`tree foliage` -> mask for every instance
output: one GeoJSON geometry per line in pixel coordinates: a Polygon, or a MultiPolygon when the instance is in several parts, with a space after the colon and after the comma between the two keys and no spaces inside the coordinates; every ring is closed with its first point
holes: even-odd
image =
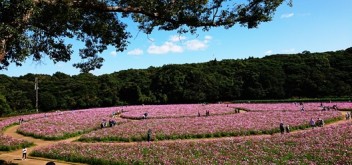
{"type": "Polygon", "coordinates": [[[9,106],[13,112],[21,112],[35,108],[35,99],[34,80],[37,76],[39,80],[39,111],[46,111],[56,109],[77,109],[95,107],[104,107],[131,104],[171,104],[228,101],[238,100],[308,98],[326,98],[337,97],[352,98],[352,55],[347,48],[346,51],[288,55],[273,55],[262,58],[251,58],[240,60],[225,60],[219,61],[213,60],[205,63],[174,65],[165,65],[161,67],[144,69],[131,69],[98,76],[87,73],[71,76],[58,72],[50,76],[29,74],[18,77],[9,77],[5,75],[0,75],[0,98],[2,94],[6,99],[1,99],[3,107],[9,106]]]}
{"type": "Polygon", "coordinates": [[[0,116],[2,116],[2,114],[7,114],[11,112],[10,106],[7,104],[6,98],[2,95],[0,95],[0,116]]]}
{"type": "MultiPolygon", "coordinates": [[[[198,28],[206,31],[213,27],[223,27],[227,29],[232,27],[236,24],[250,28],[255,28],[262,22],[270,21],[277,7],[282,4],[285,0],[248,0],[248,2],[229,0],[121,0],[9,0],[2,0],[0,3],[0,69],[6,69],[11,62],[20,65],[28,58],[32,57],[34,61],[39,61],[46,56],[54,62],[68,62],[73,54],[72,45],[65,42],[65,39],[70,38],[85,42],[85,47],[78,51],[82,61],[74,64],[75,67],[80,68],[82,72],[86,73],[97,68],[101,68],[104,59],[98,55],[106,50],[108,46],[114,46],[118,52],[124,51],[129,44],[128,40],[131,36],[127,29],[127,25],[123,22],[124,18],[132,20],[138,24],[138,28],[146,34],[150,34],[155,29],[168,31],[172,30],[176,30],[180,33],[195,33],[198,28]]],[[[287,3],[291,4],[291,0],[287,3]]]]}

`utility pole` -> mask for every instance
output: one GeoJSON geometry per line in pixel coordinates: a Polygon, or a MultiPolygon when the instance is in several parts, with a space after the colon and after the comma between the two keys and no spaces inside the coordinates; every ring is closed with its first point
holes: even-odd
{"type": "Polygon", "coordinates": [[[38,112],[38,88],[39,90],[38,83],[38,79],[39,78],[35,77],[35,84],[36,98],[36,112],[38,112]]]}

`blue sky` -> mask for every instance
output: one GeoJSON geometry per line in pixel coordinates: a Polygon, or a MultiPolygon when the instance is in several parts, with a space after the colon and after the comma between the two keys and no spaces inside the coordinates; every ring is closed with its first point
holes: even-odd
{"type": "MultiPolygon", "coordinates": [[[[143,69],[152,66],[156,67],[168,64],[178,64],[206,62],[215,58],[218,60],[227,59],[244,59],[250,56],[255,57],[262,57],[273,54],[284,54],[299,53],[305,50],[312,52],[318,52],[342,50],[352,46],[352,0],[293,0],[293,8],[284,4],[278,8],[272,21],[260,24],[257,29],[248,29],[238,25],[230,29],[218,28],[214,28],[207,32],[198,31],[198,35],[187,35],[179,36],[176,31],[165,32],[156,30],[148,36],[142,33],[138,33],[137,25],[129,24],[128,29],[133,36],[130,40],[130,44],[125,52],[115,52],[112,47],[100,55],[106,60],[102,68],[91,72],[95,75],[107,74],[128,69],[143,69]]],[[[20,68],[12,64],[7,70],[0,70],[0,74],[4,74],[10,76],[20,76],[28,73],[39,74],[52,74],[59,71],[71,75],[75,75],[79,74],[79,70],[73,67],[72,64],[80,61],[78,54],[78,50],[83,44],[70,40],[66,41],[74,44],[74,53],[70,62],[53,64],[47,57],[40,62],[33,62],[30,57],[20,68]]]]}

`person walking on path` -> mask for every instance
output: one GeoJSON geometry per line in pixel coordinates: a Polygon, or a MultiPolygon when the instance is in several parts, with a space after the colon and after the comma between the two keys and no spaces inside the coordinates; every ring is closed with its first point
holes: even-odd
{"type": "Polygon", "coordinates": [[[26,157],[27,153],[27,148],[23,148],[22,151],[22,160],[27,158],[27,155],[26,157]]]}
{"type": "Polygon", "coordinates": [[[345,116],[346,116],[346,120],[348,120],[352,117],[351,116],[350,112],[347,112],[345,116]]]}

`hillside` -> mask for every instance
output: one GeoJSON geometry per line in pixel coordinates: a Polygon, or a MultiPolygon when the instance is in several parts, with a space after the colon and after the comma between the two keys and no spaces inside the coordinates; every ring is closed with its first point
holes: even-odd
{"type": "Polygon", "coordinates": [[[132,104],[165,104],[210,102],[259,99],[264,100],[298,98],[322,98],[351,97],[352,89],[352,47],[345,50],[316,53],[305,51],[299,54],[273,55],[260,58],[254,58],[216,61],[217,59],[204,63],[175,65],[171,64],[160,67],[151,67],[147,69],[133,69],[97,76],[90,74],[81,74],[72,76],[58,72],[52,75],[39,75],[29,74],[18,77],[11,77],[4,75],[0,75],[0,96],[6,99],[0,99],[1,106],[0,113],[21,112],[35,108],[35,101],[34,80],[37,76],[39,80],[39,110],[44,111],[56,109],[72,109],[132,104]]]}

